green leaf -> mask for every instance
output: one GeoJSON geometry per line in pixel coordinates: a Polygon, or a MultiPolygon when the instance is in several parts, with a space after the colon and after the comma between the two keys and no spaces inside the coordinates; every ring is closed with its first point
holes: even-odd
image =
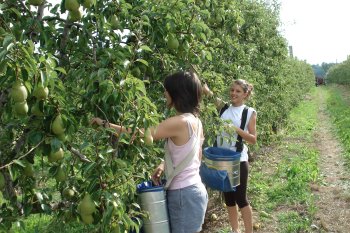
{"type": "Polygon", "coordinates": [[[142,50],[149,51],[149,52],[153,52],[153,50],[146,45],[143,45],[139,48],[142,50]]]}
{"type": "Polygon", "coordinates": [[[142,59],[137,59],[136,62],[139,62],[147,66],[148,66],[148,62],[146,60],[142,59]]]}
{"type": "Polygon", "coordinates": [[[3,42],[3,46],[4,48],[8,46],[13,40],[13,39],[12,35],[8,35],[4,38],[3,42]]]}
{"type": "Polygon", "coordinates": [[[0,64],[0,74],[5,74],[7,69],[7,60],[5,59],[1,61],[0,64]]]}
{"type": "Polygon", "coordinates": [[[25,164],[20,160],[15,159],[14,161],[13,159],[13,163],[16,164],[20,165],[21,167],[25,167],[25,164]]]}
{"type": "Polygon", "coordinates": [[[61,141],[59,139],[55,138],[54,137],[51,141],[50,146],[51,144],[51,151],[55,151],[54,152],[59,150],[61,147],[61,141]]]}
{"type": "Polygon", "coordinates": [[[42,140],[43,136],[44,135],[40,132],[36,131],[31,131],[28,135],[28,142],[32,145],[36,145],[42,140]]]}
{"type": "Polygon", "coordinates": [[[40,73],[41,82],[45,87],[46,79],[47,81],[47,76],[46,72],[45,72],[41,70],[40,73]]]}
{"type": "Polygon", "coordinates": [[[56,67],[55,70],[56,70],[66,75],[67,75],[67,73],[65,69],[61,67],[56,67]]]}

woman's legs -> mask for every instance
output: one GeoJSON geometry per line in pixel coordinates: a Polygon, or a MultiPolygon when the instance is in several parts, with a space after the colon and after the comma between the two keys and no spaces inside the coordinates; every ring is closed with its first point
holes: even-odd
{"type": "Polygon", "coordinates": [[[239,232],[238,217],[238,210],[236,204],[235,206],[227,207],[229,217],[229,221],[232,229],[235,233],[238,233],[239,232]]]}
{"type": "Polygon", "coordinates": [[[237,205],[241,212],[245,228],[245,233],[251,233],[253,229],[252,224],[252,210],[247,199],[246,192],[247,192],[248,170],[248,162],[240,162],[240,185],[236,187],[236,191],[232,192],[224,192],[225,203],[227,207],[229,216],[229,220],[233,231],[239,232],[238,216],[238,212],[237,205]]]}
{"type": "Polygon", "coordinates": [[[252,214],[252,210],[250,205],[249,205],[240,209],[244,224],[245,229],[245,233],[252,233],[253,231],[252,214]]]}

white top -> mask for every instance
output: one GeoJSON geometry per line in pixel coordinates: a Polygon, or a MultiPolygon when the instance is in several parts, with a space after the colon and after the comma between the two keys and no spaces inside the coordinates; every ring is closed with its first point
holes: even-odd
{"type": "MultiPolygon", "coordinates": [[[[229,120],[229,123],[232,124],[237,127],[240,128],[241,123],[242,119],[242,113],[246,105],[242,105],[237,107],[230,105],[228,109],[227,108],[221,116],[221,119],[225,120],[229,120]]],[[[229,135],[227,132],[223,132],[220,136],[217,137],[217,143],[218,147],[222,147],[230,149],[234,151],[236,151],[236,146],[235,148],[236,140],[232,140],[230,143],[229,135]]],[[[243,149],[241,153],[241,156],[240,161],[248,161],[248,148],[243,142],[243,149]]],[[[248,131],[248,124],[252,115],[256,110],[250,107],[248,107],[247,118],[246,123],[244,129],[246,131],[248,131]]],[[[238,134],[235,131],[234,135],[232,135],[234,139],[237,139],[238,134]]]]}

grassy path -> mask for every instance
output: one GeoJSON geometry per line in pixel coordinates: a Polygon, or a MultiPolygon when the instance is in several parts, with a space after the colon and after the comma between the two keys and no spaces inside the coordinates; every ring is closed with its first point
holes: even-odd
{"type": "MultiPolygon", "coordinates": [[[[251,166],[249,195],[254,211],[255,232],[262,233],[328,232],[337,232],[346,233],[350,232],[350,213],[349,172],[346,167],[342,154],[342,145],[335,135],[335,127],[327,109],[328,99],[331,89],[322,87],[316,89],[296,108],[292,112],[285,130],[279,134],[281,141],[266,148],[262,148],[254,155],[255,159],[251,166]]],[[[224,206],[220,203],[220,194],[214,192],[211,199],[203,233],[225,233],[230,231],[227,221],[227,216],[224,206]]],[[[350,96],[346,89],[337,89],[342,91],[342,96],[350,96]]]]}

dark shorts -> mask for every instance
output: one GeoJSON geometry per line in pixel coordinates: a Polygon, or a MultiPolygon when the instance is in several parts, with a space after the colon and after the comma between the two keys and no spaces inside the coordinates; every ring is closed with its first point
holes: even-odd
{"type": "Polygon", "coordinates": [[[244,161],[245,162],[240,162],[240,183],[241,184],[236,187],[236,191],[230,192],[224,192],[224,197],[226,206],[231,207],[236,205],[237,204],[239,208],[242,208],[248,205],[249,205],[247,197],[247,192],[248,172],[248,162],[244,161]]]}

